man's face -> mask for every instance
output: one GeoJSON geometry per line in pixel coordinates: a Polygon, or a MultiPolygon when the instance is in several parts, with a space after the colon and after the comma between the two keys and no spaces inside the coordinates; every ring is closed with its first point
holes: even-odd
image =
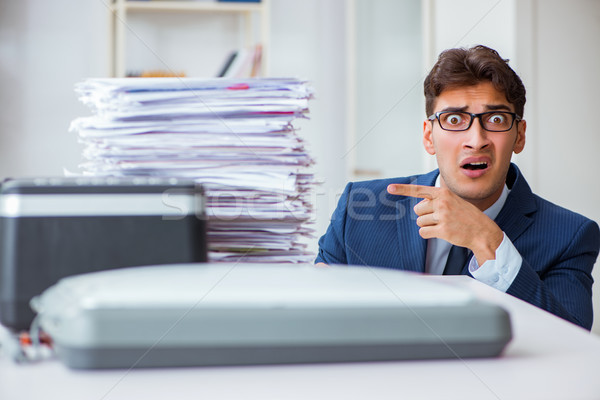
{"type": "MultiPolygon", "coordinates": [[[[441,186],[446,187],[459,196],[484,210],[491,206],[499,197],[503,189],[512,154],[521,152],[524,146],[526,125],[525,121],[515,122],[512,128],[505,132],[490,132],[481,127],[479,119],[475,118],[467,131],[443,131],[437,120],[424,122],[423,142],[427,152],[436,156],[441,178],[441,186]]],[[[471,113],[479,113],[496,110],[514,112],[514,106],[508,102],[503,93],[496,90],[489,81],[477,85],[444,90],[434,103],[434,112],[443,111],[465,111],[471,113]]]]}

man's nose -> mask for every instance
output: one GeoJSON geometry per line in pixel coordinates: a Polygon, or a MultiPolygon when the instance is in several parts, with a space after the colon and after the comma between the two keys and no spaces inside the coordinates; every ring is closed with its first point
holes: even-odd
{"type": "Polygon", "coordinates": [[[489,145],[488,131],[483,128],[480,118],[474,118],[471,127],[467,130],[467,134],[465,139],[464,146],[477,150],[485,148],[489,145]]]}

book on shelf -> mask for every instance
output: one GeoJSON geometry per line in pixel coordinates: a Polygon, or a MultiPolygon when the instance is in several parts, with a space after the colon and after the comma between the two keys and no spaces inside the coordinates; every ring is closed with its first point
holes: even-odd
{"type": "Polygon", "coordinates": [[[242,49],[229,53],[217,76],[219,77],[236,78],[241,78],[258,77],[261,75],[262,53],[262,45],[258,44],[248,49],[242,49]]]}
{"type": "Polygon", "coordinates": [[[228,56],[220,71],[217,75],[217,77],[224,77],[231,66],[233,62],[236,58],[238,54],[238,52],[236,51],[232,51],[228,56]]]}

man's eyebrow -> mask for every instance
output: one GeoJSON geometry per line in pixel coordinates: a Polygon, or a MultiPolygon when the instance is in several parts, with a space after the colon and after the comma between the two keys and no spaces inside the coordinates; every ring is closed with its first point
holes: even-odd
{"type": "MultiPolygon", "coordinates": [[[[486,110],[490,111],[501,110],[512,111],[510,107],[511,106],[509,106],[505,104],[487,104],[484,106],[486,110]]],[[[465,112],[468,110],[469,106],[460,106],[462,107],[454,106],[449,106],[439,111],[442,112],[465,112]]]]}
{"type": "Polygon", "coordinates": [[[488,104],[490,105],[485,105],[485,108],[488,110],[503,110],[512,111],[510,107],[508,105],[504,104],[488,104]]]}
{"type": "Polygon", "coordinates": [[[457,107],[453,107],[449,106],[439,111],[442,112],[463,112],[467,110],[468,108],[468,106],[457,107]]]}

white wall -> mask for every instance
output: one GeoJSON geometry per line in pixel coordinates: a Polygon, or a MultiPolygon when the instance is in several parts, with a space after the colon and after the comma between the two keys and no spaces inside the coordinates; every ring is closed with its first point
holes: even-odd
{"type": "MultiPolygon", "coordinates": [[[[600,222],[600,158],[597,153],[600,149],[599,127],[596,123],[600,108],[600,54],[597,43],[600,36],[600,2],[593,0],[574,0],[567,2],[556,0],[535,1],[531,25],[535,28],[537,84],[535,88],[535,111],[537,127],[534,170],[536,179],[534,189],[545,198],[600,222]]],[[[594,287],[595,332],[600,334],[600,263],[597,262],[594,273],[596,283],[594,287]]]]}
{"type": "Polygon", "coordinates": [[[423,71],[421,7],[421,0],[355,0],[355,14],[356,18],[354,35],[356,44],[351,60],[356,66],[354,99],[356,112],[351,116],[352,141],[348,146],[346,157],[355,162],[351,171],[357,180],[395,176],[406,176],[422,172],[422,122],[425,116],[423,97],[423,82],[425,75],[423,71]]]}
{"type": "Polygon", "coordinates": [[[79,1],[60,0],[56,1],[32,0],[22,1],[2,0],[0,7],[0,177],[15,176],[62,175],[64,168],[75,169],[80,160],[80,149],[75,135],[68,132],[69,123],[75,117],[88,114],[88,110],[79,104],[72,88],[75,82],[89,76],[104,75],[107,55],[105,8],[102,2],[93,0],[79,1]]]}
{"type": "Polygon", "coordinates": [[[476,1],[470,0],[434,0],[432,4],[433,8],[433,21],[432,25],[434,45],[432,61],[434,62],[440,52],[448,48],[483,44],[495,49],[506,58],[514,59],[515,51],[515,0],[480,0],[476,1]]]}
{"type": "Polygon", "coordinates": [[[538,191],[555,201],[594,219],[600,222],[600,180],[597,175],[600,170],[600,141],[598,133],[600,126],[596,123],[600,108],[600,53],[597,49],[597,42],[600,37],[600,2],[593,0],[564,1],[545,1],[537,9],[537,82],[537,112],[539,128],[537,163],[537,177],[538,191]]]}
{"type": "MultiPolygon", "coordinates": [[[[275,76],[296,76],[309,79],[316,92],[315,98],[310,104],[310,120],[297,123],[309,144],[309,148],[316,160],[315,173],[325,183],[318,188],[316,198],[316,231],[319,236],[325,231],[331,214],[337,202],[337,194],[341,192],[347,179],[345,167],[346,141],[346,89],[345,22],[344,16],[346,0],[329,0],[325,1],[313,0],[272,0],[271,39],[271,58],[270,73],[275,76]]],[[[311,244],[315,252],[317,243],[315,239],[311,244]]]]}

